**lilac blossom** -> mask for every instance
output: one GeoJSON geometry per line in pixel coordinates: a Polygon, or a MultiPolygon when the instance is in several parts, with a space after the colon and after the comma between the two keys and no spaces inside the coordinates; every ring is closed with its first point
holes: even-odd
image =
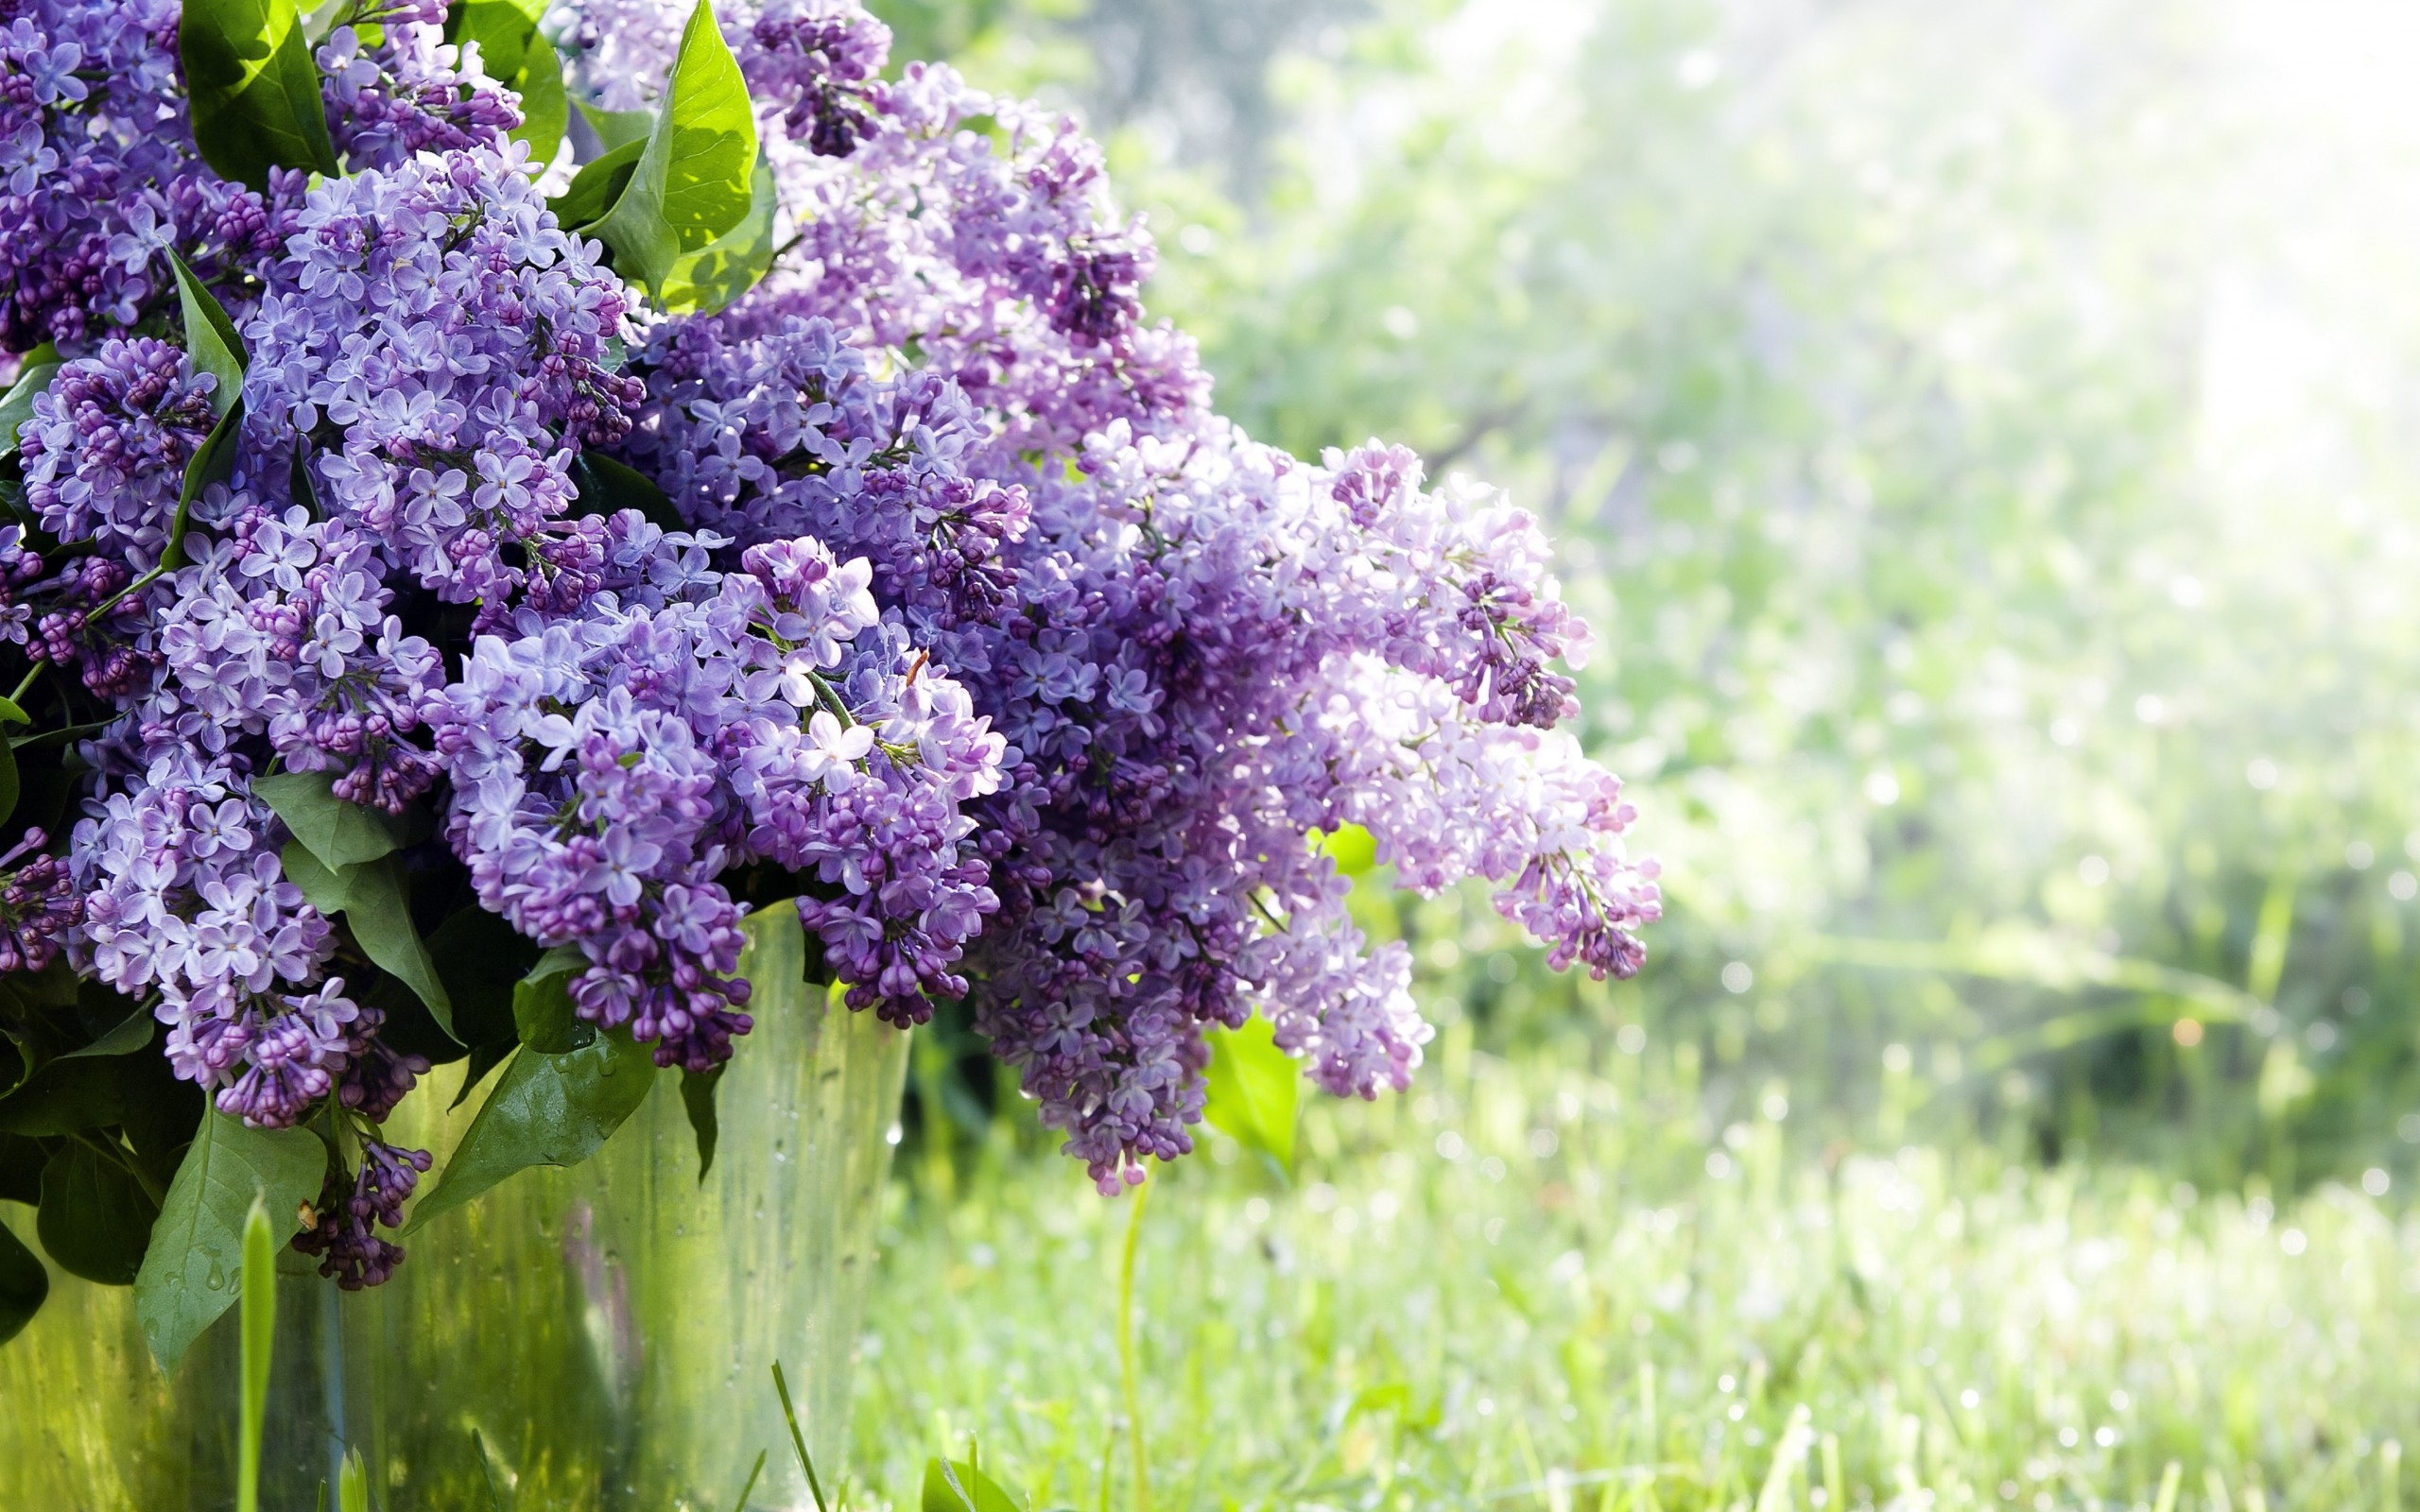
{"type": "Polygon", "coordinates": [[[516,596],[554,610],[572,610],[594,586],[603,541],[596,520],[572,518],[571,461],[579,447],[618,438],[640,393],[637,382],[612,370],[613,349],[630,335],[631,295],[595,262],[595,247],[563,234],[521,168],[521,147],[424,154],[390,169],[367,169],[314,189],[246,334],[251,352],[246,387],[251,444],[265,453],[300,445],[321,499],[374,541],[380,557],[449,602],[481,604],[483,627],[501,623],[516,596]]]}
{"type": "MultiPolygon", "coordinates": [[[[436,823],[395,861],[569,956],[576,1013],[697,1073],[732,1056],[758,996],[737,971],[749,898],[788,898],[849,1005],[907,1025],[959,999],[1105,1193],[1191,1149],[1212,1031],[1260,1015],[1322,1089],[1362,1097],[1408,1085],[1426,1042],[1404,948],[1365,939],[1319,836],[1359,824],[1405,887],[1428,893],[1478,876],[1559,967],[1629,976],[1660,905],[1653,867],[1624,852],[1634,813],[1566,729],[1588,631],[1561,600],[1538,523],[1481,488],[1427,485],[1412,454],[1375,443],[1305,463],[1217,418],[1190,342],[1144,312],[1151,242],[1111,200],[1099,151],[1065,120],[919,64],[886,81],[889,32],[850,0],[742,0],[716,10],[754,97],[785,249],[761,285],[712,318],[655,312],[545,207],[511,96],[443,41],[435,0],[354,9],[313,41],[330,131],[349,171],[315,184],[278,169],[265,196],[217,180],[193,153],[165,0],[0,4],[0,350],[56,340],[67,356],[22,433],[26,525],[0,526],[0,656],[82,724],[80,812],[61,853],[39,829],[0,858],[0,970],[37,970],[54,956],[155,1008],[172,1068],[253,1125],[347,1121],[362,1155],[333,1169],[302,1247],[345,1286],[376,1284],[403,1259],[389,1230],[430,1161],[376,1135],[430,1064],[386,1042],[383,979],[285,872],[288,831],[252,786],[267,774],[326,772],[339,799],[436,823]],[[191,508],[181,567],[163,573],[184,476],[222,396],[173,343],[172,249],[231,309],[246,349],[243,425],[191,508]],[[661,489],[677,521],[580,495],[601,456],[661,489]]],[[[611,112],[648,108],[691,8],[666,0],[565,0],[545,18],[578,95],[611,112]]]]}
{"type": "Polygon", "coordinates": [[[508,133],[523,123],[516,102],[479,71],[475,54],[466,59],[442,40],[443,5],[392,4],[333,29],[315,55],[324,78],[322,93],[327,123],[334,145],[353,168],[394,167],[424,151],[450,152],[474,147],[501,148],[508,133]],[[360,32],[374,22],[375,29],[366,42],[360,32]]]}
{"type": "Polygon", "coordinates": [[[277,169],[267,196],[209,174],[193,152],[176,49],[179,6],[172,0],[118,0],[99,6],[72,0],[13,0],[0,6],[0,350],[21,351],[46,340],[74,355],[150,310],[176,302],[165,254],[172,245],[201,275],[222,283],[238,307],[249,301],[253,280],[282,241],[285,220],[300,198],[304,174],[277,169]]]}
{"type": "Polygon", "coordinates": [[[372,1140],[362,1143],[359,1169],[349,1183],[339,1171],[332,1170],[314,1207],[312,1226],[292,1242],[297,1251],[320,1257],[320,1275],[334,1279],[343,1290],[355,1291],[385,1282],[406,1257],[404,1248],[377,1233],[377,1228],[399,1228],[404,1221],[403,1208],[434,1160],[426,1151],[406,1149],[372,1140]]]}
{"type": "Polygon", "coordinates": [[[91,356],[67,362],[33,402],[33,414],[20,430],[26,500],[46,530],[62,540],[90,541],[140,570],[155,564],[165,546],[186,467],[217,419],[211,405],[216,375],[198,371],[185,352],[153,337],[110,337],[91,356]]]}

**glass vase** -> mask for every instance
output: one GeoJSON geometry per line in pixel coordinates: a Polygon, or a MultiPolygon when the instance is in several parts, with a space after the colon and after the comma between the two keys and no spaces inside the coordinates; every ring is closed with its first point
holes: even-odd
{"type": "MultiPolygon", "coordinates": [[[[283,1255],[262,1502],[263,1512],[311,1512],[349,1449],[363,1455],[376,1509],[731,1509],[762,1452],[766,1465],[747,1505],[761,1512],[811,1507],[770,1372],[779,1360],[827,1494],[842,1461],[852,1352],[859,1336],[907,1057],[907,1037],[804,981],[800,931],[794,929],[755,931],[748,961],[754,1023],[719,1082],[717,1153],[705,1176],[676,1074],[663,1073],[640,1108],[596,1154],[574,1169],[530,1169],[413,1235],[407,1261],[385,1286],[343,1294],[297,1254],[283,1255]]],[[[0,1349],[0,1508],[76,1508],[97,1512],[213,1512],[234,1504],[238,1373],[234,1314],[211,1328],[169,1379],[151,1363],[129,1289],[95,1286],[53,1270],[50,1300],[25,1332],[0,1349]]],[[[465,1068],[441,1067],[386,1125],[391,1142],[432,1149],[442,1164],[471,1121],[480,1092],[449,1113],[465,1068]]],[[[31,1240],[32,1210],[0,1204],[0,1220],[31,1240]]]]}

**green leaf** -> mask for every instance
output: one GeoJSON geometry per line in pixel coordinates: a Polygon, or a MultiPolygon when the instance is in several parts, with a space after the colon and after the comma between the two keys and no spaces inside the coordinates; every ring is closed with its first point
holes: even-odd
{"type": "Polygon", "coordinates": [[[293,0],[184,0],[179,32],[180,52],[190,97],[193,136],[204,161],[222,176],[266,193],[270,167],[294,168],[334,177],[341,171],[324,120],[319,75],[293,0]]]}
{"type": "Polygon", "coordinates": [[[152,1039],[156,1022],[152,1010],[138,1005],[123,1020],[84,1046],[62,1054],[58,1060],[64,1062],[85,1057],[116,1057],[132,1054],[147,1046],[152,1039]]]}
{"type": "Polygon", "coordinates": [[[31,725],[30,717],[13,698],[0,696],[0,722],[21,725],[31,725]]]}
{"type": "Polygon", "coordinates": [[[1291,1173],[1296,1118],[1302,1076],[1299,1066],[1275,1044],[1270,1022],[1254,1016],[1238,1030],[1214,1029],[1207,1036],[1212,1057],[1206,1074],[1204,1119],[1249,1149],[1268,1157],[1282,1172],[1291,1173]]]}
{"type": "Polygon", "coordinates": [[[524,123],[510,133],[512,139],[528,145],[531,163],[551,163],[560,153],[568,124],[570,104],[558,54],[543,34],[532,30],[528,52],[509,84],[520,95],[524,123]]]}
{"type": "Polygon", "coordinates": [[[665,280],[656,302],[669,313],[712,313],[721,310],[761,281],[772,260],[774,217],[778,198],[769,164],[760,157],[752,177],[750,211],[740,224],[703,249],[679,258],[665,280]]]}
{"type": "Polygon", "coordinates": [[[411,988],[448,1035],[456,1038],[451,1002],[411,919],[403,871],[390,854],[332,871],[322,865],[315,852],[299,838],[285,846],[280,858],[286,876],[323,917],[341,914],[355,942],[372,961],[411,988]]]}
{"type": "Polygon", "coordinates": [[[608,112],[580,101],[579,110],[603,149],[610,152],[633,143],[644,144],[655,125],[656,113],[648,110],[608,112]]]}
{"type": "Polygon", "coordinates": [[[613,208],[629,182],[646,147],[645,140],[631,141],[582,165],[562,194],[549,200],[549,207],[563,229],[577,231],[588,227],[613,208]]]}
{"type": "Polygon", "coordinates": [[[1024,1512],[1024,1504],[971,1463],[935,1457],[926,1462],[920,1501],[921,1512],[1024,1512]]]}
{"type": "Polygon", "coordinates": [[[177,508],[172,519],[168,541],[162,551],[160,570],[172,571],[185,564],[184,542],[190,527],[191,507],[211,482],[225,476],[233,464],[236,434],[241,425],[242,406],[239,395],[236,404],[221,416],[186,467],[177,508]]]}
{"type": "Polygon", "coordinates": [[[171,250],[168,254],[178,285],[186,350],[195,369],[216,379],[210,399],[213,414],[223,419],[239,400],[248,361],[239,335],[222,305],[192,272],[183,260],[171,250]]]}
{"type": "Polygon", "coordinates": [[[5,821],[14,811],[20,799],[21,780],[13,750],[4,742],[0,742],[0,821],[5,821]]]}
{"type": "Polygon", "coordinates": [[[55,1153],[43,1169],[36,1230],[50,1260],[71,1274],[105,1285],[126,1285],[135,1281],[159,1210],[124,1163],[82,1143],[71,1143],[55,1153]]]}
{"type": "Polygon", "coordinates": [[[0,1226],[0,1345],[4,1345],[26,1327],[45,1301],[49,1286],[47,1272],[39,1259],[6,1226],[0,1226]]]}
{"type": "Polygon", "coordinates": [[[666,493],[650,478],[625,464],[591,450],[576,454],[570,472],[583,514],[610,515],[626,508],[639,509],[652,524],[667,531],[683,531],[688,528],[666,493]]]}
{"type": "Polygon", "coordinates": [[[424,836],[409,818],[390,816],[380,810],[337,797],[333,790],[337,774],[321,771],[259,777],[252,781],[251,792],[270,805],[291,833],[330,871],[374,860],[424,836]]]}
{"type": "Polygon", "coordinates": [[[683,254],[701,251],[742,224],[752,212],[758,143],[753,112],[743,77],[706,2],[700,0],[685,28],[660,110],[630,182],[610,210],[591,230],[613,249],[616,273],[642,282],[661,297],[683,254]]]}
{"type": "Polygon", "coordinates": [[[118,1069],[110,1059],[61,1059],[44,1066],[0,1104],[0,1133],[40,1138],[69,1134],[120,1123],[124,1110],[118,1069]]]}
{"type": "Polygon", "coordinates": [[[597,1036],[595,1026],[579,1019],[569,990],[572,977],[589,965],[586,955],[574,944],[550,949],[512,989],[512,1013],[519,1042],[541,1054],[557,1055],[586,1047],[597,1036]]]}
{"type": "Polygon", "coordinates": [[[657,1071],[650,1050],[632,1041],[624,1031],[603,1033],[586,1048],[557,1056],[519,1051],[478,1113],[432,1192],[415,1209],[404,1230],[409,1234],[434,1218],[460,1207],[519,1171],[537,1165],[573,1166],[589,1158],[636,1108],[651,1087],[657,1071]]]}
{"type": "Polygon", "coordinates": [[[0,458],[13,454],[17,446],[19,429],[32,416],[34,400],[45,390],[63,364],[54,360],[38,362],[27,359],[21,367],[18,378],[0,400],[0,458]]]}
{"type": "Polygon", "coordinates": [[[320,1138],[306,1129],[257,1130],[214,1110],[207,1112],[175,1176],[135,1282],[136,1312],[155,1358],[164,1371],[172,1371],[196,1338],[235,1301],[242,1266],[244,1225],[255,1197],[262,1202],[278,1234],[289,1236],[301,1227],[300,1212],[320,1191],[328,1159],[320,1138]]]}
{"type": "Polygon", "coordinates": [[[715,1101],[717,1087],[729,1062],[723,1062],[701,1074],[683,1069],[681,1091],[684,1107],[695,1136],[700,1159],[699,1181],[701,1186],[711,1169],[718,1142],[718,1117],[715,1101]]]}

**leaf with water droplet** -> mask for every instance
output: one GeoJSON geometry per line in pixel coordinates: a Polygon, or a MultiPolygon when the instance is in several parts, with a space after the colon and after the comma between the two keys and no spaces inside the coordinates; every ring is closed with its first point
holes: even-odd
{"type": "MultiPolygon", "coordinates": [[[[214,1110],[207,1113],[177,1171],[134,1285],[137,1315],[163,1371],[173,1370],[196,1338],[235,1300],[227,1277],[242,1265],[244,1224],[256,1198],[273,1214],[293,1215],[320,1191],[328,1156],[319,1137],[305,1129],[256,1130],[214,1110]]],[[[285,1238],[299,1227],[290,1216],[281,1222],[285,1238]]]]}

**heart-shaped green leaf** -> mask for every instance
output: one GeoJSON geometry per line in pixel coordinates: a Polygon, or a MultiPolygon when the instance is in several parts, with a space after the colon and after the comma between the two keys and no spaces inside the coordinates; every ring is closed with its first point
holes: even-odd
{"type": "Polygon", "coordinates": [[[562,194],[549,200],[548,206],[564,229],[578,231],[587,228],[612,209],[627,186],[646,147],[644,138],[622,145],[580,166],[562,194]]]}
{"type": "Polygon", "coordinates": [[[512,1010],[516,1031],[521,1043],[543,1054],[557,1055],[585,1047],[596,1039],[596,1027],[579,1019],[569,990],[572,978],[589,965],[587,957],[577,946],[565,945],[549,950],[512,989],[512,1010]]]}
{"type": "Polygon", "coordinates": [[[603,110],[580,101],[577,109],[603,149],[609,152],[632,143],[643,144],[654,127],[656,116],[654,111],[643,110],[615,112],[603,110]]]}
{"type": "Polygon", "coordinates": [[[683,254],[701,252],[746,221],[754,203],[758,144],[753,111],[743,77],[705,0],[700,0],[684,30],[665,95],[628,185],[591,232],[612,249],[615,270],[661,296],[683,254]]]}
{"type": "Polygon", "coordinates": [[[135,1282],[136,1314],[161,1368],[172,1371],[197,1337],[237,1300],[245,1224],[254,1200],[260,1200],[281,1238],[300,1228],[302,1206],[319,1196],[327,1166],[326,1147],[306,1129],[257,1130],[214,1110],[207,1113],[176,1172],[135,1282]]]}
{"type": "Polygon", "coordinates": [[[572,1166],[585,1160],[636,1109],[652,1086],[657,1070],[650,1051],[619,1030],[601,1034],[588,1047],[560,1055],[539,1054],[526,1048],[517,1053],[475,1119],[434,1189],[416,1207],[405,1228],[406,1234],[468,1202],[520,1171],[538,1165],[572,1166]]]}
{"type": "Polygon", "coordinates": [[[318,71],[294,0],[184,0],[179,30],[179,48],[189,94],[192,131],[203,160],[221,176],[267,192],[269,168],[281,166],[336,176],[340,170],[325,122],[318,71]]]}
{"type": "Polygon", "coordinates": [[[752,201],[746,217],[734,229],[701,249],[680,256],[666,278],[656,301],[670,313],[712,313],[721,310],[761,281],[769,266],[773,252],[774,214],[778,201],[771,167],[760,158],[752,180],[752,201]]]}
{"type": "Polygon", "coordinates": [[[341,798],[334,793],[335,773],[320,771],[280,774],[253,779],[251,791],[268,804],[295,837],[331,872],[380,858],[421,838],[424,832],[410,818],[387,816],[383,811],[341,798]]]}
{"type": "Polygon", "coordinates": [[[372,961],[410,988],[450,1037],[455,1036],[451,1001],[411,919],[403,872],[390,854],[331,871],[299,837],[282,850],[281,862],[286,876],[323,917],[341,914],[356,943],[372,961]]]}
{"type": "Polygon", "coordinates": [[[124,1162],[80,1141],[63,1145],[43,1168],[36,1230],[46,1253],[63,1271],[104,1285],[126,1285],[134,1282],[160,1210],[124,1162]]]}

